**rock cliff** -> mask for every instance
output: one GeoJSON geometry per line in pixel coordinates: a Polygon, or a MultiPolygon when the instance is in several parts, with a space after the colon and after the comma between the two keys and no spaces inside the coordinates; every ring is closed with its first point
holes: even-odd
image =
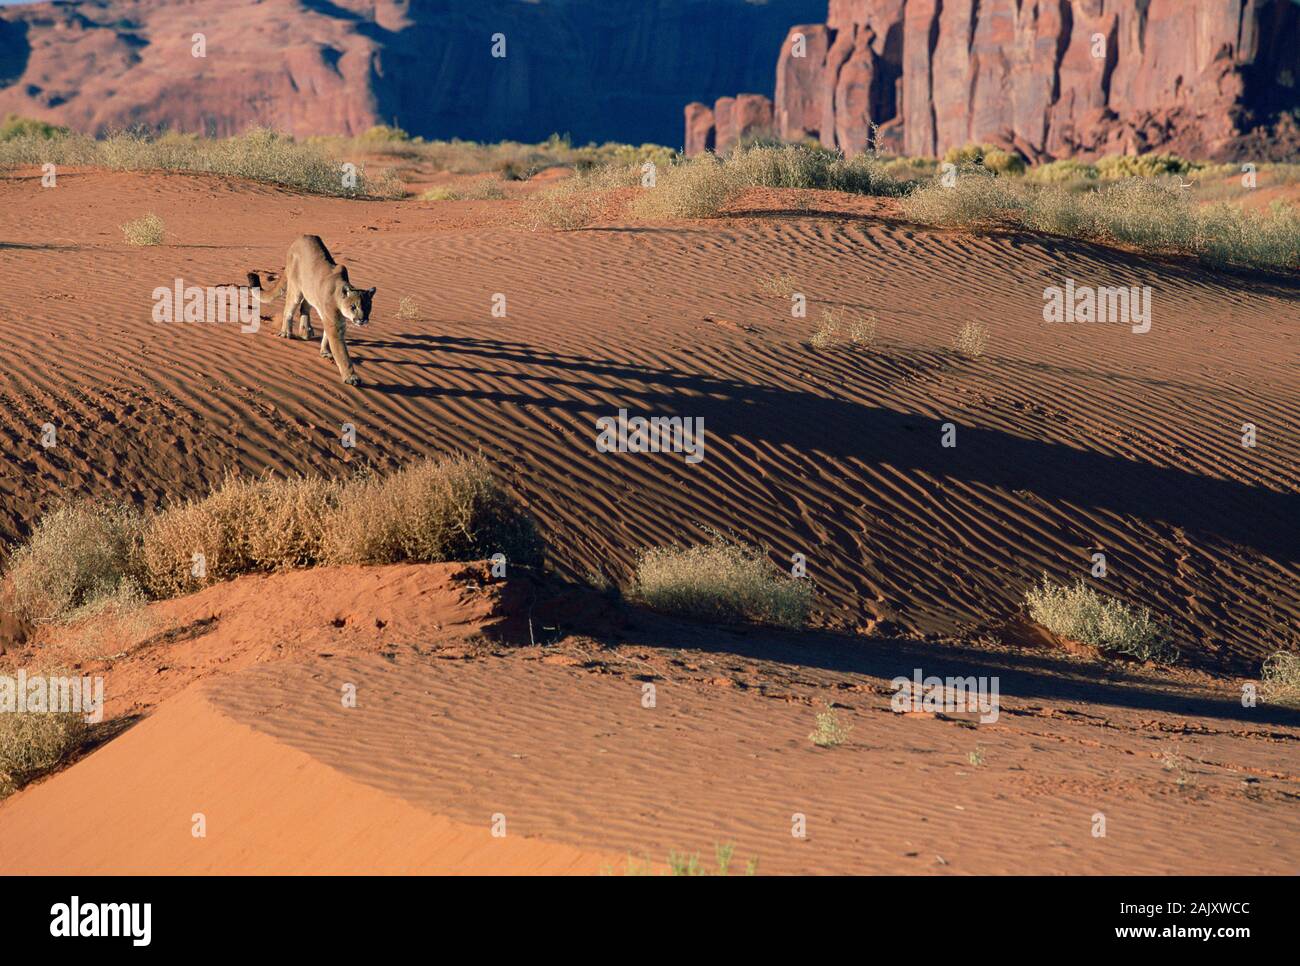
{"type": "MultiPolygon", "coordinates": [[[[1295,141],[1259,136],[1259,129],[1277,123],[1279,134],[1296,132],[1291,113],[1300,107],[1300,5],[1293,0],[830,0],[825,23],[792,26],[776,58],[774,132],[787,139],[813,138],[851,154],[864,150],[875,124],[883,148],[904,154],[932,156],[971,142],[995,143],[1037,159],[1165,149],[1203,158],[1266,154],[1284,158],[1294,153],[1295,141]]],[[[697,149],[709,139],[696,104],[689,126],[697,149]]]]}

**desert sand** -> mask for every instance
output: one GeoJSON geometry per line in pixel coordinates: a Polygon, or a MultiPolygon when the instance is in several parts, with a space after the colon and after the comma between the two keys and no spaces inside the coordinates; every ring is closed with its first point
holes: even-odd
{"type": "Polygon", "coordinates": [[[937,231],[904,223],[889,202],[806,193],[750,193],[724,220],[660,224],[610,219],[582,232],[521,230],[517,186],[503,202],[359,202],[306,197],[226,178],[71,170],[49,191],[31,169],[0,179],[0,268],[5,280],[0,537],[12,541],[60,497],[81,493],[151,504],[205,491],[229,470],[336,473],[481,448],[539,521],[561,575],[625,580],[639,548],[699,538],[703,526],[739,534],[783,561],[803,552],[817,589],[818,627],[802,635],[702,628],[637,614],[630,624],[582,628],[550,647],[489,643],[494,617],[470,578],[433,567],[252,577],[148,608],[149,624],[112,641],[76,641],[83,667],[102,674],[121,734],[70,767],[0,804],[0,871],[598,871],[630,853],[654,860],[727,842],[768,872],[1294,872],[1300,855],[1296,713],[1240,704],[1240,684],[1268,653],[1294,644],[1298,617],[1296,318],[1300,285],[1290,278],[1230,273],[1050,237],[937,231]],[[379,287],[372,326],[349,337],[363,388],[349,390],[313,346],[226,326],[151,321],[155,286],[241,284],[246,271],[279,272],[287,244],[304,231],[320,234],[360,285],[379,287]],[[1095,551],[1107,554],[1111,593],[1160,614],[1186,647],[1177,672],[1063,653],[1025,635],[1015,621],[1025,589],[1043,573],[1082,574],[1095,551]],[[888,680],[915,669],[1002,675],[1003,716],[993,725],[890,711],[888,680]],[[1153,328],[1044,324],[1041,291],[1066,279],[1153,287],[1153,328]],[[706,459],[596,453],[595,419],[619,411],[705,418],[706,459]],[[868,351],[808,346],[816,314],[830,306],[876,314],[879,343],[868,351]],[[826,701],[854,728],[846,746],[819,750],[806,737],[826,701]],[[117,225],[152,210],[168,227],[164,247],[129,248],[117,225]],[[986,354],[963,360],[949,349],[960,325],[973,318],[991,330],[986,354]],[[794,275],[811,303],[805,320],[762,284],[774,274],[794,275]],[[338,688],[358,684],[359,708],[341,710],[338,688]],[[208,839],[190,837],[193,812],[209,814],[208,839]],[[47,420],[59,429],[54,450],[36,444],[47,420]],[[1258,425],[1259,446],[1239,445],[1244,422],[1258,425]],[[507,815],[508,836],[489,836],[492,814],[507,815]],[[792,814],[807,815],[807,838],[790,835],[792,814]],[[640,706],[645,682],[657,684],[657,708],[640,706]],[[941,425],[952,422],[959,445],[941,448],[941,425]],[[340,445],[342,424],[356,425],[356,448],[340,445]],[[1094,814],[1106,815],[1107,837],[1092,836],[1094,814]],[[414,318],[396,317],[403,296],[415,301],[414,318]]]}

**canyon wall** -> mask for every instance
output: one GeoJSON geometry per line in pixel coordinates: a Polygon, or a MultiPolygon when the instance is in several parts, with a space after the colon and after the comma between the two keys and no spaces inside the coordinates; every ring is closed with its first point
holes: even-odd
{"type": "Polygon", "coordinates": [[[825,0],[532,0],[87,0],[76,4],[52,3],[0,8],[0,116],[11,112],[98,133],[137,125],[225,135],[263,124],[298,135],[358,133],[377,123],[395,123],[415,134],[441,138],[541,140],[554,132],[572,134],[575,139],[681,144],[681,105],[690,99],[754,90],[771,95],[773,55],[790,24],[823,15],[825,0]],[[504,35],[504,57],[492,57],[496,34],[504,35]],[[203,34],[203,57],[195,56],[195,34],[203,34]]]}
{"type": "MultiPolygon", "coordinates": [[[[974,141],[1016,149],[1032,160],[1164,149],[1198,157],[1294,156],[1295,140],[1259,137],[1257,129],[1280,121],[1279,132],[1296,132],[1290,113],[1300,108],[1300,5],[1293,0],[830,0],[825,23],[792,26],[776,58],[774,133],[788,140],[814,139],[852,155],[864,150],[873,134],[884,151],[931,157],[974,141]]],[[[695,104],[695,143],[708,141],[695,104]]]]}

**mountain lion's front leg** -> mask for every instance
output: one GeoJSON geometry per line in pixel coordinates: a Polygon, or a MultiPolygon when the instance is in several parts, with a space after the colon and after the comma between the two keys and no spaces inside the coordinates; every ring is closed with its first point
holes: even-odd
{"type": "Polygon", "coordinates": [[[333,318],[327,322],[323,322],[329,347],[344,383],[350,385],[359,385],[360,381],[351,362],[345,342],[346,322],[340,313],[335,312],[333,318]]]}

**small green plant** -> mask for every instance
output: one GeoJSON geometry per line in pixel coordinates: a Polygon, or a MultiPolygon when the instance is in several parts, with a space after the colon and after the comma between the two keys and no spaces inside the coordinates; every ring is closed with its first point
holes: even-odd
{"type": "Polygon", "coordinates": [[[1044,573],[1041,585],[1030,589],[1025,596],[1032,620],[1058,635],[1098,647],[1102,651],[1124,654],[1141,659],[1173,663],[1177,658],[1177,651],[1154,620],[1148,608],[1133,608],[1120,601],[1098,594],[1081,579],[1071,586],[1055,584],[1044,573]]]}
{"type": "Polygon", "coordinates": [[[824,710],[816,714],[816,728],[809,734],[809,738],[816,746],[826,748],[835,747],[844,743],[853,727],[842,725],[837,714],[831,705],[827,704],[824,710]]]}
{"type": "Polygon", "coordinates": [[[150,213],[141,218],[126,223],[120,226],[123,232],[127,244],[135,246],[157,246],[163,243],[165,236],[165,229],[163,221],[156,214],[150,213]]]}
{"type": "Polygon", "coordinates": [[[1161,750],[1161,760],[1164,770],[1174,773],[1176,783],[1180,789],[1188,789],[1195,784],[1195,778],[1189,771],[1185,757],[1174,746],[1167,746],[1161,750]]]}
{"type": "Polygon", "coordinates": [[[985,761],[984,748],[977,744],[974,750],[968,754],[968,761],[974,767],[979,767],[983,765],[985,761]]]}
{"type": "MultiPolygon", "coordinates": [[[[698,854],[670,852],[668,859],[668,871],[671,876],[728,876],[735,848],[730,844],[715,844],[715,868],[711,871],[702,863],[698,854]]],[[[745,875],[751,876],[756,874],[758,862],[756,858],[752,858],[747,862],[745,875]]]]}
{"type": "Polygon", "coordinates": [[[984,354],[988,341],[988,329],[978,322],[967,321],[959,330],[954,340],[953,347],[957,353],[967,358],[978,358],[984,354]]]}

